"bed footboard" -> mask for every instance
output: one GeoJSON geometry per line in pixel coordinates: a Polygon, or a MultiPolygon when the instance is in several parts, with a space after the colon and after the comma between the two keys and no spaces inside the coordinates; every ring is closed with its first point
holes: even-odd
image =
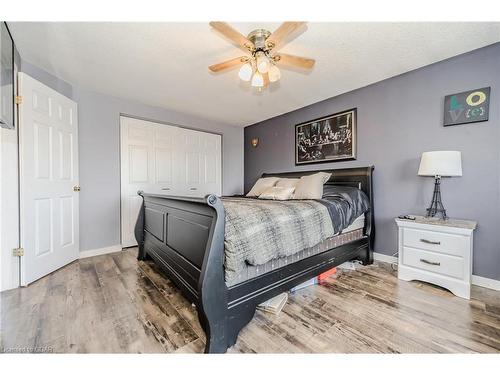
{"type": "Polygon", "coordinates": [[[209,195],[202,199],[139,193],[144,199],[135,228],[135,235],[139,246],[138,256],[139,260],[153,259],[167,275],[181,290],[188,300],[196,305],[200,322],[206,334],[206,344],[205,351],[210,353],[225,352],[228,346],[227,317],[227,289],[224,279],[224,209],[221,201],[216,195],[209,195]]]}

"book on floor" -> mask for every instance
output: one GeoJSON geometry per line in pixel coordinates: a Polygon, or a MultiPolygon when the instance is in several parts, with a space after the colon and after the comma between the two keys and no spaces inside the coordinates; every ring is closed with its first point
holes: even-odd
{"type": "Polygon", "coordinates": [[[257,308],[261,310],[275,314],[277,314],[282,310],[286,303],[288,298],[288,293],[282,293],[277,296],[270,299],[258,305],[257,308]]]}
{"type": "Polygon", "coordinates": [[[319,275],[318,276],[318,282],[321,282],[325,280],[336,273],[336,268],[333,268],[324,272],[319,275]]]}
{"type": "Polygon", "coordinates": [[[290,289],[290,292],[294,292],[307,287],[318,284],[318,280],[317,277],[314,277],[290,289]]]}

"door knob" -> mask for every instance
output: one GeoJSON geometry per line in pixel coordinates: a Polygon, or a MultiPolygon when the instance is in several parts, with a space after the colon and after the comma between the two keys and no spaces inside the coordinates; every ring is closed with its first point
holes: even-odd
{"type": "Polygon", "coordinates": [[[79,192],[81,189],[79,185],[75,185],[73,188],[74,192],[79,192]]]}

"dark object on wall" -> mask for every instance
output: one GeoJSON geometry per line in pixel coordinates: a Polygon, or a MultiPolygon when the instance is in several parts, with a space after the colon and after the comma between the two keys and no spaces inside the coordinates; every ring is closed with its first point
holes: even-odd
{"type": "Polygon", "coordinates": [[[472,90],[446,96],[444,104],[444,126],[450,126],[454,125],[478,122],[488,121],[489,111],[490,87],[486,87],[480,89],[472,90]]]}
{"type": "MultiPolygon", "coordinates": [[[[253,318],[257,305],[285,291],[346,261],[358,259],[367,264],[373,263],[373,245],[375,237],[372,180],[373,166],[368,167],[328,170],[332,175],[327,184],[350,186],[357,187],[364,191],[370,201],[370,208],[365,215],[365,225],[362,238],[276,269],[244,282],[230,287],[226,285],[224,277],[224,257],[225,212],[221,201],[216,195],[209,195],[204,198],[177,197],[139,192],[143,199],[143,203],[135,229],[135,234],[139,247],[138,260],[153,259],[172,281],[177,285],[188,300],[196,305],[200,322],[206,334],[206,353],[226,352],[227,348],[235,344],[240,330],[253,318]]],[[[317,172],[315,170],[289,173],[266,174],[262,176],[299,177],[317,172]]]]}
{"type": "Polygon", "coordinates": [[[14,45],[12,37],[5,21],[0,23],[0,24],[0,127],[11,129],[14,128],[14,77],[14,45]]]}
{"type": "Polygon", "coordinates": [[[296,125],[295,130],[295,164],[297,165],[314,163],[339,161],[356,159],[356,121],[357,109],[353,109],[342,112],[308,122],[296,125]]]}

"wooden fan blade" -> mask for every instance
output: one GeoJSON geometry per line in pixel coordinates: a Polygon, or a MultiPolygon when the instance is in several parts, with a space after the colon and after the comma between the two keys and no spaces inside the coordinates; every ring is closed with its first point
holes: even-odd
{"type": "Polygon", "coordinates": [[[263,77],[263,84],[264,84],[263,88],[266,88],[270,83],[269,76],[267,73],[262,75],[263,77]]]}
{"type": "Polygon", "coordinates": [[[238,65],[245,63],[249,60],[248,57],[244,56],[239,56],[241,57],[234,58],[221,63],[216,64],[209,66],[209,70],[213,72],[218,72],[224,70],[229,69],[238,65]]]}
{"type": "Polygon", "coordinates": [[[266,41],[266,46],[271,49],[282,43],[285,38],[296,30],[303,26],[307,22],[285,22],[269,36],[266,41]]]}
{"type": "Polygon", "coordinates": [[[298,56],[280,53],[273,57],[274,61],[280,64],[286,65],[293,66],[305,69],[311,69],[314,65],[316,60],[312,59],[298,56]]]}
{"type": "Polygon", "coordinates": [[[243,35],[233,28],[228,24],[224,22],[210,22],[209,25],[237,44],[239,46],[251,51],[256,48],[253,43],[243,35]]]}

